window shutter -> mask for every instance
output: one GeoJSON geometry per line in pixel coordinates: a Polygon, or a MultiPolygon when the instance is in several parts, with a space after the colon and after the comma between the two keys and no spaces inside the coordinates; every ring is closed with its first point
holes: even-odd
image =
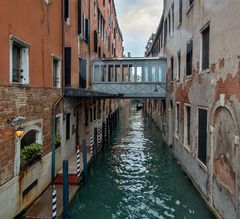
{"type": "Polygon", "coordinates": [[[89,23],[88,19],[85,19],[85,29],[86,27],[85,32],[85,38],[87,44],[89,41],[89,23]]]}
{"type": "Polygon", "coordinates": [[[84,88],[85,90],[86,86],[86,60],[82,59],[79,59],[79,86],[80,88],[84,88]]]}
{"type": "Polygon", "coordinates": [[[78,0],[78,34],[81,34],[82,32],[82,7],[81,9],[82,0],[78,0]]]}
{"type": "Polygon", "coordinates": [[[94,52],[98,53],[97,52],[98,44],[98,35],[96,29],[94,32],[94,52]]]}
{"type": "Polygon", "coordinates": [[[65,15],[64,13],[65,20],[66,22],[69,17],[69,0],[65,0],[64,3],[65,3],[64,5],[64,9],[65,15]]]}
{"type": "Polygon", "coordinates": [[[67,87],[71,86],[71,47],[65,47],[65,87],[67,87]]]}

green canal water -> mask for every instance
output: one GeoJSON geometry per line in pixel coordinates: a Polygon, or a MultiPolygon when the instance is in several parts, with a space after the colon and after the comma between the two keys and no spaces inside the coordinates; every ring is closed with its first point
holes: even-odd
{"type": "Polygon", "coordinates": [[[100,152],[91,170],[88,183],[80,189],[71,203],[70,219],[151,219],[153,218],[202,219],[214,218],[196,190],[181,169],[168,147],[164,145],[159,131],[151,119],[144,118],[141,111],[137,112],[132,107],[131,109],[122,111],[120,117],[120,123],[114,136],[112,144],[107,146],[104,152],[100,152]]]}

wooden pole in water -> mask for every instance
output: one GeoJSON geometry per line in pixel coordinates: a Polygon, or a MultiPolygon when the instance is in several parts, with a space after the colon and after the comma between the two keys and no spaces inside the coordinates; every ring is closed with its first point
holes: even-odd
{"type": "Polygon", "coordinates": [[[63,219],[69,219],[69,189],[68,172],[68,160],[64,160],[63,163],[63,219]]]}

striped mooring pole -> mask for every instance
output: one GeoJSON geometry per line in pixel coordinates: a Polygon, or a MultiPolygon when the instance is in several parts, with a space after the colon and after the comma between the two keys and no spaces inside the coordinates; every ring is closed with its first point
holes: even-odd
{"type": "Polygon", "coordinates": [[[52,219],[56,219],[57,217],[57,192],[55,186],[56,185],[53,185],[52,196],[52,219]]]}
{"type": "Polygon", "coordinates": [[[93,137],[91,135],[90,142],[90,152],[92,156],[94,152],[93,143],[93,137]]]}
{"type": "Polygon", "coordinates": [[[80,150],[78,146],[77,151],[77,177],[80,177],[81,170],[80,167],[80,150]]]}

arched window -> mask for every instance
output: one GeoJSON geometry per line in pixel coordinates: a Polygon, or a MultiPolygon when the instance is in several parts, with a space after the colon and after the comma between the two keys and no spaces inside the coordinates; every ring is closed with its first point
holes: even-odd
{"type": "Polygon", "coordinates": [[[24,147],[34,143],[36,143],[37,135],[37,131],[35,130],[31,130],[27,132],[21,140],[21,149],[25,148],[24,147]]]}

